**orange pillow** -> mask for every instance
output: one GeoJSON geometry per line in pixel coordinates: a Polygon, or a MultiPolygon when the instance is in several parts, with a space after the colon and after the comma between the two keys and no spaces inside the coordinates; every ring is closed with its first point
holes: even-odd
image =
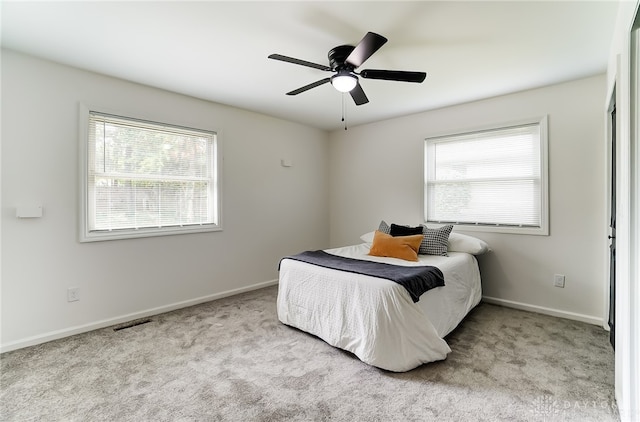
{"type": "Polygon", "coordinates": [[[394,237],[376,230],[374,236],[372,245],[370,249],[369,255],[384,257],[392,257],[410,261],[418,261],[418,251],[423,238],[423,234],[407,236],[400,236],[394,237]]]}

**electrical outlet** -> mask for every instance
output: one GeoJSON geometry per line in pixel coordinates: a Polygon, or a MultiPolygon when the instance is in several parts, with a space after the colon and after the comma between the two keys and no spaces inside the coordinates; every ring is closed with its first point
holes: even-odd
{"type": "Polygon", "coordinates": [[[80,299],[80,288],[78,287],[69,287],[67,293],[67,298],[68,302],[79,301],[80,299]]]}
{"type": "Polygon", "coordinates": [[[565,286],[565,276],[560,274],[555,274],[554,277],[554,286],[557,287],[564,288],[565,286]]]}

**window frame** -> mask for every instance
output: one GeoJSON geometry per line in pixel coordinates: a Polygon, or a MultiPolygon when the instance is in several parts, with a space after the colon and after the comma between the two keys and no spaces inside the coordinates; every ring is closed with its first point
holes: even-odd
{"type": "Polygon", "coordinates": [[[79,198],[78,239],[80,243],[91,242],[184,234],[223,231],[222,198],[222,165],[223,161],[221,131],[211,128],[194,126],[165,119],[162,123],[155,119],[141,116],[135,113],[111,110],[107,108],[80,103],[79,108],[79,198]],[[89,202],[91,195],[89,191],[89,134],[90,129],[89,125],[90,113],[96,113],[115,116],[127,119],[136,120],[161,126],[171,126],[200,131],[215,133],[214,145],[213,182],[214,197],[211,202],[215,208],[214,213],[217,217],[217,222],[199,225],[172,226],[93,231],[89,230],[89,224],[91,220],[89,202]]]}
{"type": "Polygon", "coordinates": [[[424,141],[423,176],[423,218],[426,224],[434,225],[453,224],[456,229],[462,231],[470,231],[500,233],[534,235],[549,236],[549,173],[548,150],[548,115],[543,116],[489,125],[462,131],[448,132],[427,137],[424,141]],[[429,141],[440,138],[467,135],[525,125],[538,125],[540,134],[540,227],[527,227],[511,225],[496,225],[477,223],[463,223],[443,221],[428,221],[428,157],[427,152],[429,141]]]}

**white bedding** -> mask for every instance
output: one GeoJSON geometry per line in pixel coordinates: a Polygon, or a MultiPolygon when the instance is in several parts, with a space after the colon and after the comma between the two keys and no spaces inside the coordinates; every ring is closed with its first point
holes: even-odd
{"type": "Polygon", "coordinates": [[[470,310],[479,303],[481,296],[480,274],[475,256],[466,253],[450,252],[448,256],[419,255],[419,262],[369,256],[369,246],[365,244],[326,250],[326,252],[347,257],[407,266],[430,265],[440,268],[444,276],[445,286],[430,290],[422,295],[419,302],[414,303],[406,290],[400,285],[388,280],[325,268],[290,259],[283,259],[280,265],[279,288],[277,302],[278,317],[281,322],[315,335],[331,345],[351,352],[364,362],[383,369],[399,372],[410,370],[424,363],[445,359],[450,350],[443,337],[453,330],[470,310]]]}

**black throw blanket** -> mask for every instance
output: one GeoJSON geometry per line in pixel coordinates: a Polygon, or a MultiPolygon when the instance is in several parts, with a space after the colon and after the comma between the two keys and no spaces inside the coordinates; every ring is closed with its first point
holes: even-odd
{"type": "Polygon", "coordinates": [[[380,278],[387,279],[402,285],[409,293],[414,303],[419,301],[420,296],[425,292],[435,287],[444,286],[444,278],[441,270],[436,267],[430,266],[421,266],[417,267],[409,266],[401,266],[343,257],[327,253],[321,250],[315,251],[308,251],[295,255],[286,257],[282,259],[291,259],[327,268],[333,269],[380,278]]]}

